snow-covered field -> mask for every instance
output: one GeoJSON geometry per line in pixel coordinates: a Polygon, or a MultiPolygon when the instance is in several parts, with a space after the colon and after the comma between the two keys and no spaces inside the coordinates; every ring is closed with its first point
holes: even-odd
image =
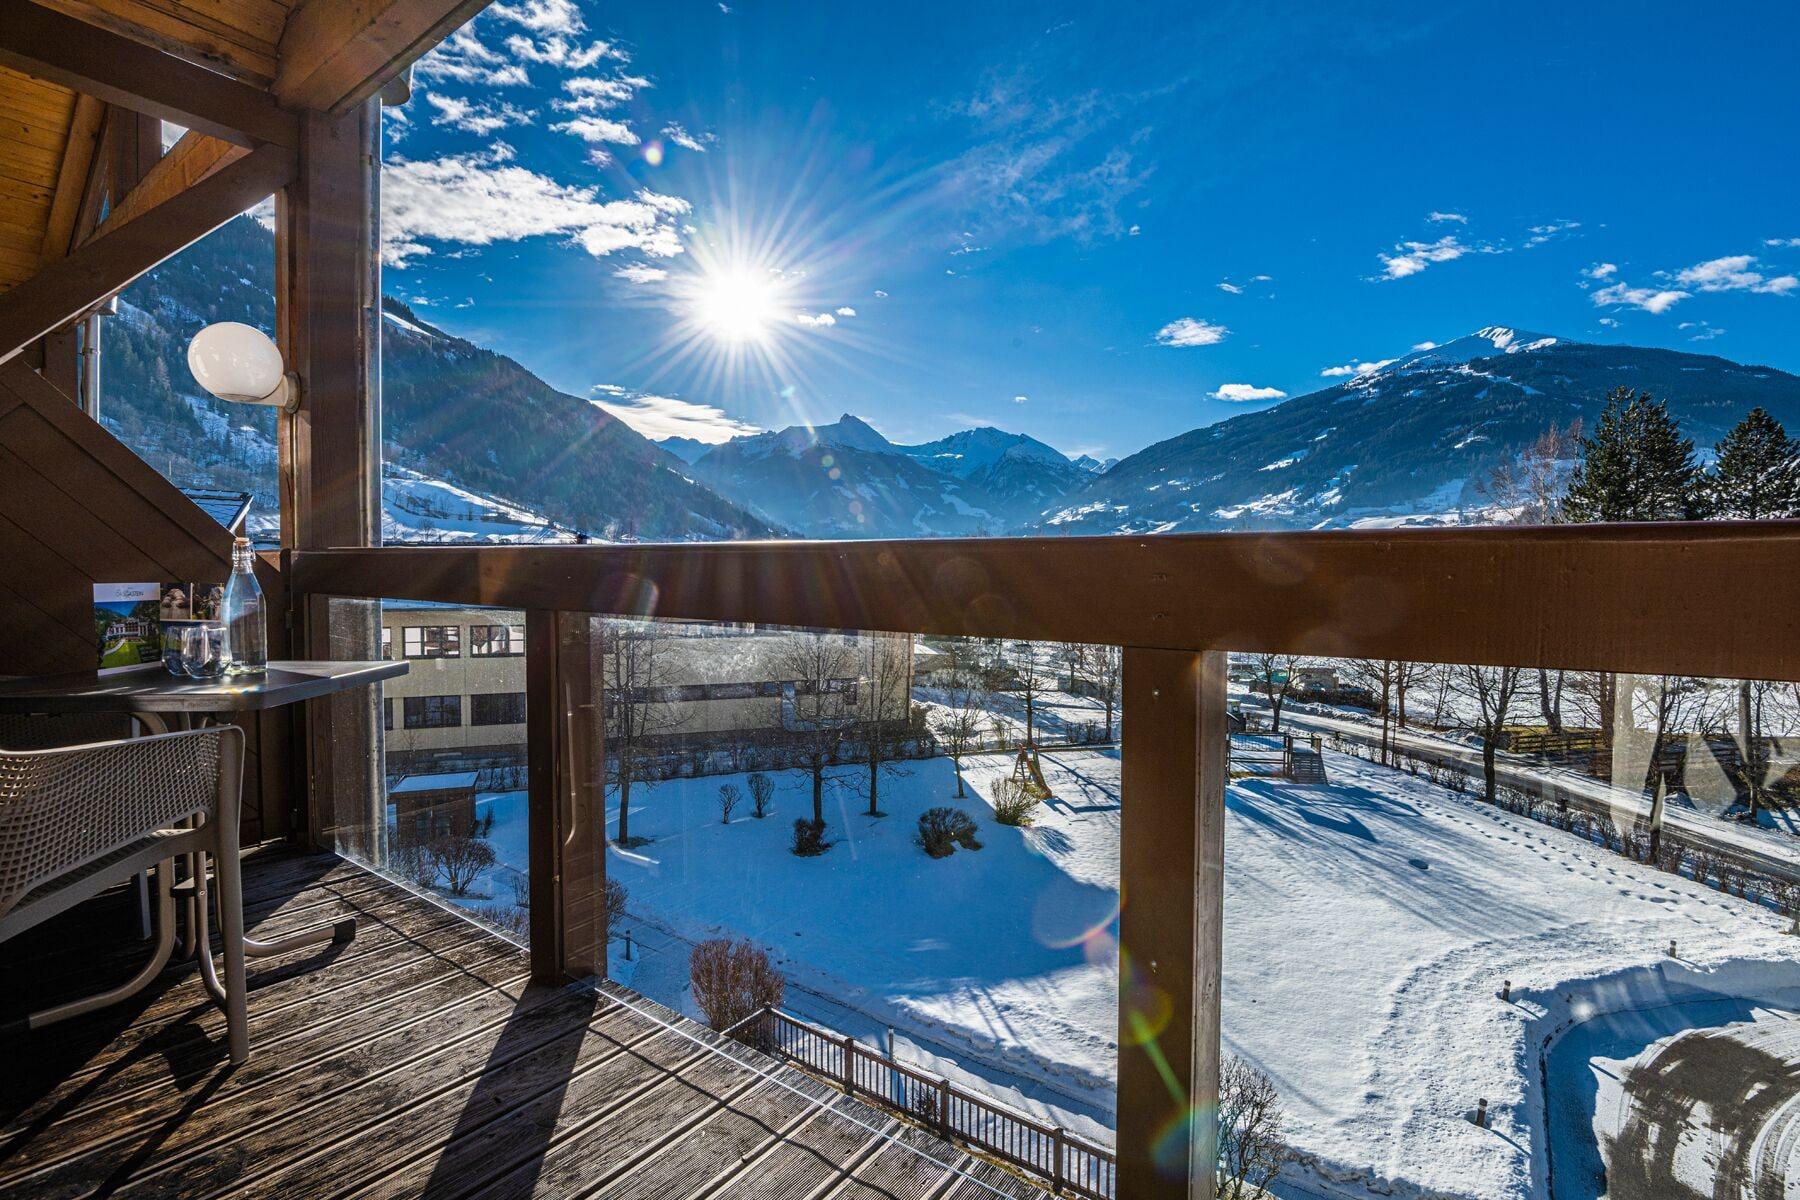
{"type": "MultiPolygon", "coordinates": [[[[1719,994],[1800,984],[1794,940],[1774,914],[1377,765],[1328,753],[1328,787],[1248,779],[1228,792],[1224,1031],[1229,1050],[1253,1060],[1276,1080],[1288,1112],[1298,1195],[1526,1197],[1546,1194],[1541,1056],[1562,1032],[1611,1007],[1653,1006],[1664,1031],[1710,1023],[1719,994]],[[1669,941],[1678,942],[1681,988],[1667,987],[1669,941]],[[1606,987],[1634,973],[1664,981],[1665,987],[1606,987]],[[1478,1096],[1489,1100],[1489,1129],[1468,1122],[1478,1096]]],[[[792,821],[810,807],[804,774],[778,773],[775,814],[719,821],[717,777],[634,788],[633,829],[653,840],[609,856],[609,871],[630,888],[629,925],[638,943],[635,985],[692,1012],[681,969],[687,942],[721,934],[750,937],[779,957],[797,1007],[826,1019],[834,1002],[861,1034],[892,1024],[902,1040],[959,1059],[964,1072],[1071,1113],[1104,1116],[1113,1099],[1118,837],[1122,815],[1116,750],[1047,753],[1044,768],[1057,795],[1031,830],[1008,829],[988,819],[984,784],[1009,764],[1003,755],[969,760],[970,796],[957,802],[948,761],[915,762],[883,781],[884,818],[863,816],[859,768],[843,768],[828,798],[833,849],[815,860],[789,854],[792,821]],[[937,803],[960,803],[981,821],[982,850],[931,861],[911,842],[919,810],[937,803]]],[[[502,862],[523,866],[522,804],[485,796],[502,862]]],[[[1592,1140],[1593,1109],[1582,1090],[1555,1110],[1560,1137],[1592,1140]]]]}

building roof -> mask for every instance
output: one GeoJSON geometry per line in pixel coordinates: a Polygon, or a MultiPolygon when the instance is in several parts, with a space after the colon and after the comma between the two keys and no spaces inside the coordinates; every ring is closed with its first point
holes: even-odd
{"type": "Polygon", "coordinates": [[[233,535],[240,535],[252,501],[252,495],[248,492],[228,490],[184,487],[179,490],[233,535]]]}
{"type": "Polygon", "coordinates": [[[439,791],[474,790],[479,774],[473,771],[408,774],[387,789],[389,795],[439,791]]]}

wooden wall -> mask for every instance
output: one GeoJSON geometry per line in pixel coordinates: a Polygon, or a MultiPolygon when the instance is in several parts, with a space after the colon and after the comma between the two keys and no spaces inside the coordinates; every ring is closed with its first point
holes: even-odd
{"type": "MultiPolygon", "coordinates": [[[[229,572],[232,536],[120,441],[80,411],[73,400],[20,361],[0,365],[0,675],[33,675],[92,670],[97,654],[91,609],[94,582],[223,580],[229,572]]],[[[289,717],[279,712],[264,719],[246,718],[247,750],[243,836],[246,843],[286,835],[291,827],[289,717]]],[[[286,597],[280,573],[265,562],[259,575],[271,612],[271,657],[282,657],[286,648],[286,597]]]]}

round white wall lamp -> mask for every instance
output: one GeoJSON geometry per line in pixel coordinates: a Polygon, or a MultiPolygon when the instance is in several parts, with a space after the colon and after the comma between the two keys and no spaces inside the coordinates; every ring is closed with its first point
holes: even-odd
{"type": "Polygon", "coordinates": [[[187,352],[188,365],[196,381],[211,394],[226,401],[279,407],[290,413],[298,410],[300,394],[298,377],[286,370],[279,350],[266,333],[245,323],[226,321],[206,326],[193,337],[187,352]]]}

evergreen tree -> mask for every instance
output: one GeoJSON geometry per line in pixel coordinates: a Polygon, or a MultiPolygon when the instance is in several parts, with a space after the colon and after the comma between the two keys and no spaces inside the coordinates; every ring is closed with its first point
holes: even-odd
{"type": "Polygon", "coordinates": [[[1696,516],[1699,478],[1692,441],[1682,436],[1677,421],[1669,415],[1665,404],[1621,386],[1608,395],[1606,406],[1592,434],[1582,439],[1579,460],[1562,506],[1561,521],[1574,522],[1684,520],[1696,516]]]}
{"type": "Polygon", "coordinates": [[[1722,519],[1786,518],[1800,515],[1800,446],[1788,436],[1783,426],[1761,407],[1754,408],[1716,445],[1716,465],[1705,486],[1706,515],[1722,519]]]}

